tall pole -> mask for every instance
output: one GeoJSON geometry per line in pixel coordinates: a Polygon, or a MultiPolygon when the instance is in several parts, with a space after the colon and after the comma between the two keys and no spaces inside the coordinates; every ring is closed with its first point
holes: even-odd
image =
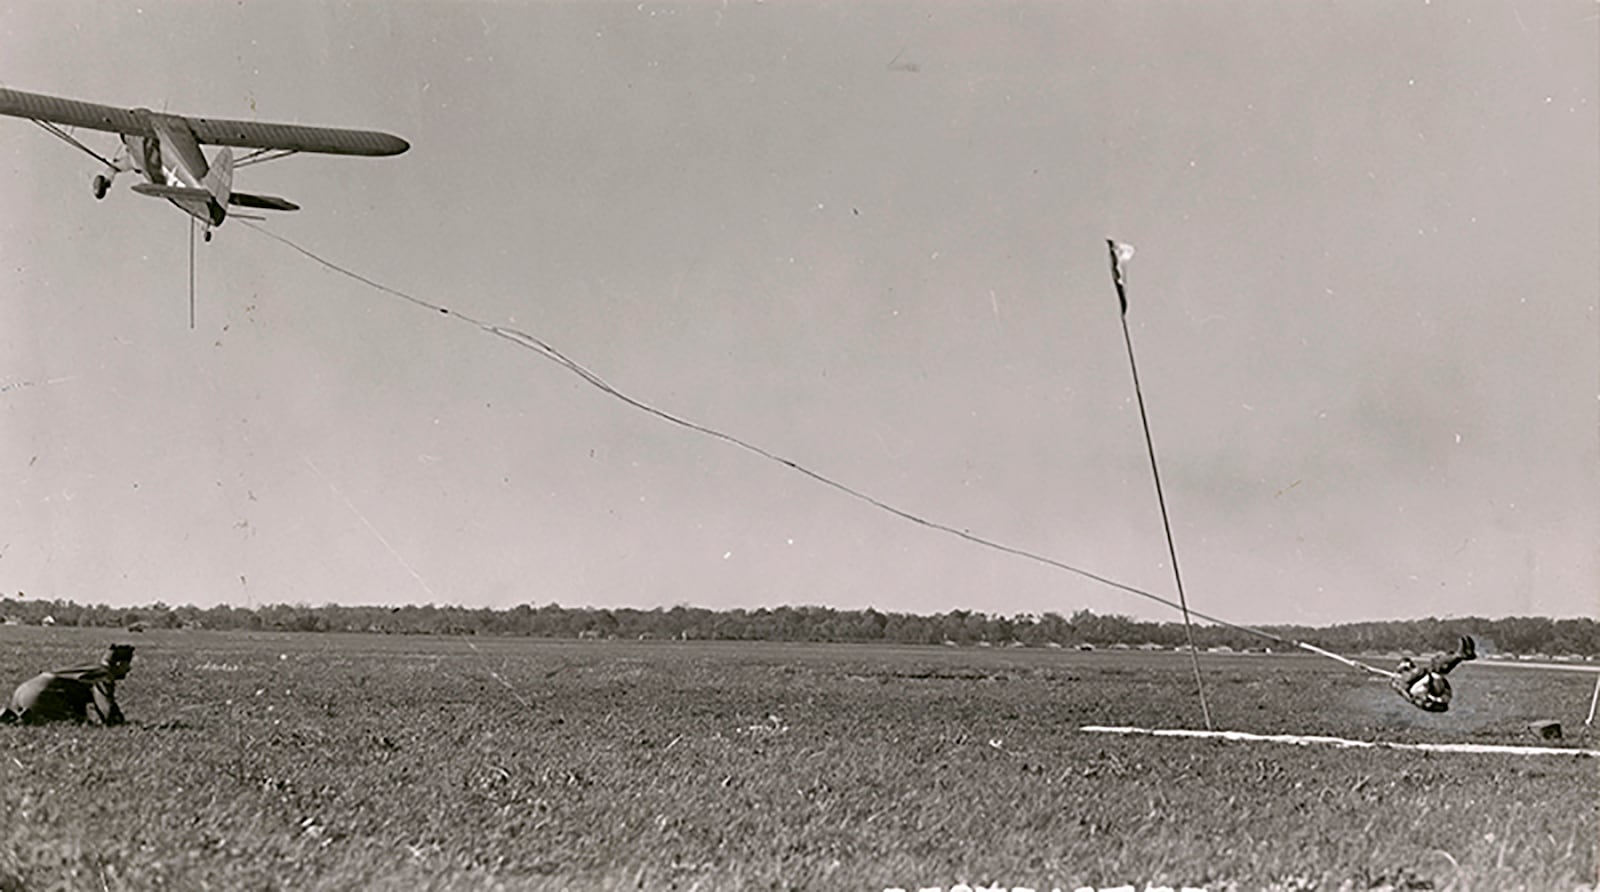
{"type": "Polygon", "coordinates": [[[1124,279],[1121,264],[1133,256],[1132,245],[1123,245],[1108,239],[1112,275],[1119,300],[1121,321],[1146,443],[1162,517],[1171,565],[1179,598],[1196,686],[1207,730],[1214,730],[1199,666],[1197,650],[1166,504],[1141,387],[1127,319],[1127,302],[1124,279]]]}
{"type": "Polygon", "coordinates": [[[1590,710],[1585,722],[1586,727],[1591,726],[1595,717],[1597,704],[1600,704],[1600,674],[1597,674],[1595,691],[1592,697],[1590,710]]]}

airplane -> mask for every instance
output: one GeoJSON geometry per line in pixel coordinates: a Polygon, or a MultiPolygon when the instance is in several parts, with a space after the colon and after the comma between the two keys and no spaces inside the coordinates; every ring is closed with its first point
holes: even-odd
{"type": "Polygon", "coordinates": [[[137,194],[166,199],[204,226],[204,239],[210,242],[212,228],[222,225],[231,207],[294,212],[299,206],[283,198],[235,191],[232,186],[234,169],[303,152],[374,157],[399,155],[410,148],[403,138],[382,132],[185,116],[141,108],[129,109],[0,87],[0,115],[27,119],[106,165],[91,179],[93,197],[103,200],[118,173],[140,173],[146,180],[131,187],[137,194]],[[66,128],[83,128],[119,134],[121,148],[108,159],[78,140],[66,128]],[[204,145],[221,147],[208,162],[200,146],[204,145]],[[233,148],[251,149],[235,160],[233,148]]]}

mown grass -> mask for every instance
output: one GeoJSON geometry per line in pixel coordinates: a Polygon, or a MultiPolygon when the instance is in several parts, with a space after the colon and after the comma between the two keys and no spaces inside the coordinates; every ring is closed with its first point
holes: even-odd
{"type": "MultiPolygon", "coordinates": [[[[169,632],[140,635],[135,671],[119,690],[131,727],[0,728],[0,889],[602,888],[804,889],[1001,883],[1039,888],[1134,884],[1301,888],[1570,889],[1595,880],[1600,810],[1595,759],[1432,754],[1079,734],[1081,724],[1201,727],[1186,656],[829,646],[524,641],[169,632]]],[[[1211,657],[1203,663],[1215,720],[1224,729],[1394,740],[1534,743],[1523,727],[1532,718],[1563,720],[1572,746],[1597,746],[1582,726],[1593,677],[1467,667],[1457,672],[1457,708],[1441,717],[1410,710],[1380,684],[1316,657],[1211,657]]],[[[44,667],[81,662],[108,639],[103,631],[0,628],[0,684],[11,685],[44,667]]]]}

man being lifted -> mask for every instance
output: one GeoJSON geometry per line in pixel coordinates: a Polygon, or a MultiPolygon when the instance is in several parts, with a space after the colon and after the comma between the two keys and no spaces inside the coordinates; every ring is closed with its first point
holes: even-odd
{"type": "Polygon", "coordinates": [[[1451,687],[1445,675],[1462,662],[1476,659],[1475,644],[1471,636],[1462,636],[1456,652],[1437,655],[1425,667],[1419,666],[1409,657],[1402,658],[1391,681],[1394,690],[1414,705],[1431,713],[1448,711],[1452,696],[1451,687]]]}
{"type": "Polygon", "coordinates": [[[130,670],[134,647],[130,645],[112,645],[97,665],[44,672],[19,686],[11,697],[9,704],[0,714],[0,724],[41,724],[54,721],[90,722],[106,726],[123,724],[124,718],[115,700],[115,682],[125,677],[130,670]]]}

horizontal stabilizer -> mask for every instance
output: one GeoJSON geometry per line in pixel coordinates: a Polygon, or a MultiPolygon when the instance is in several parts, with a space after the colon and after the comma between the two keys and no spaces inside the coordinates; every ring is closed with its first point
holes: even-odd
{"type": "Polygon", "coordinates": [[[137,193],[148,196],[176,200],[197,200],[201,202],[207,202],[212,198],[211,193],[205,189],[147,183],[135,183],[131,188],[137,193]]]}
{"type": "MultiPolygon", "coordinates": [[[[212,198],[211,193],[204,189],[146,183],[137,183],[131,187],[137,193],[149,196],[178,200],[198,200],[203,202],[212,198]]],[[[265,196],[248,193],[233,192],[228,199],[230,205],[266,210],[295,211],[300,209],[298,205],[281,198],[273,196],[265,196]]]]}
{"type": "Polygon", "coordinates": [[[233,205],[267,210],[288,211],[295,211],[300,209],[298,205],[279,197],[258,195],[249,193],[233,192],[229,199],[229,203],[233,205]]]}

